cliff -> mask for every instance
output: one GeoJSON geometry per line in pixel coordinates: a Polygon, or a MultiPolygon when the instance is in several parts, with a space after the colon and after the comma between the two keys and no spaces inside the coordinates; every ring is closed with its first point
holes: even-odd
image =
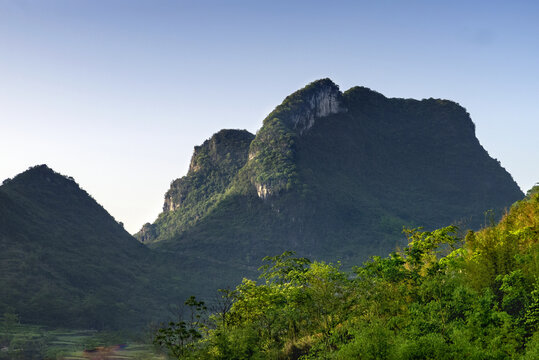
{"type": "Polygon", "coordinates": [[[245,130],[221,130],[199,146],[195,146],[187,175],[172,181],[170,188],[166,193],[162,213],[154,224],[145,224],[141,230],[134,236],[142,242],[148,243],[176,232],[185,230],[208,211],[224,193],[237,173],[247,162],[249,145],[255,136],[245,130]]]}

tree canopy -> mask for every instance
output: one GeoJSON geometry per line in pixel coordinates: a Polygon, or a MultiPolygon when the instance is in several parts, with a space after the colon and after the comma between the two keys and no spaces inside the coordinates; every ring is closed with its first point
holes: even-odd
{"type": "Polygon", "coordinates": [[[182,358],[205,359],[508,359],[537,359],[539,351],[539,193],[531,193],[524,200],[517,202],[498,224],[460,236],[457,227],[451,226],[432,231],[417,229],[405,230],[409,245],[385,258],[375,257],[350,272],[341,271],[339,263],[312,262],[291,252],[265,258],[258,280],[246,279],[233,290],[222,294],[231,300],[231,306],[224,312],[215,313],[196,328],[201,337],[190,343],[182,358]]]}

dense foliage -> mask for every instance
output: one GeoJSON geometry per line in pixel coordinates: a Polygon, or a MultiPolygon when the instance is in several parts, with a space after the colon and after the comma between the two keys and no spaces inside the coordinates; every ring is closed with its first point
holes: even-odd
{"type": "MultiPolygon", "coordinates": [[[[429,232],[418,229],[406,230],[409,245],[385,258],[375,257],[350,273],[342,271],[338,263],[311,262],[288,251],[279,256],[265,258],[259,281],[245,279],[232,291],[225,291],[217,310],[204,322],[200,321],[204,308],[191,298],[191,304],[198,305],[196,321],[187,320],[183,323],[194,335],[189,342],[178,343],[173,333],[161,344],[181,351],[181,358],[210,359],[528,359],[537,359],[539,355],[539,193],[531,191],[527,198],[514,204],[498,225],[493,225],[477,232],[470,231],[462,240],[454,225],[429,232]]],[[[173,329],[176,323],[171,323],[162,333],[173,329]]]]}
{"type": "Polygon", "coordinates": [[[288,127],[276,116],[270,119],[266,119],[264,127],[258,132],[256,137],[250,147],[250,160],[245,169],[242,169],[239,179],[252,186],[262,186],[275,193],[291,188],[298,181],[297,176],[298,176],[296,166],[294,161],[295,157],[295,151],[294,147],[296,134],[288,127]]]}
{"type": "Polygon", "coordinates": [[[157,320],[168,316],[167,305],[189,294],[187,290],[200,280],[195,275],[185,279],[177,269],[178,256],[172,258],[164,254],[157,254],[138,242],[71,178],[58,174],[43,164],[32,168],[0,186],[0,314],[16,314],[22,323],[88,329],[132,329],[137,331],[152,319],[157,320]],[[171,284],[169,278],[174,278],[182,284],[171,284]]]}

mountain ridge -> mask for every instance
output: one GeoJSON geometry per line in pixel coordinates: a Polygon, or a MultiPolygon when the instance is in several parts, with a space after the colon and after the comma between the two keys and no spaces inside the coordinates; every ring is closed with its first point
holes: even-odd
{"type": "MultiPolygon", "coordinates": [[[[484,211],[494,208],[500,216],[504,209],[523,196],[510,174],[488,155],[475,136],[475,127],[466,109],[453,101],[431,98],[422,100],[390,98],[365,87],[354,87],[342,93],[329,78],[314,82],[288,96],[266,118],[250,144],[247,162],[234,175],[227,189],[221,192],[217,201],[188,226],[168,233],[162,230],[149,246],[183,254],[194,254],[201,258],[233,254],[229,261],[236,261],[249,270],[260,258],[287,250],[315,259],[360,263],[370,255],[385,255],[403,243],[402,226],[435,228],[458,222],[464,228],[478,228],[484,220],[484,211]]],[[[181,206],[173,212],[182,213],[181,206]]]]}
{"type": "Polygon", "coordinates": [[[192,294],[209,297],[216,289],[234,285],[244,277],[254,276],[262,257],[291,251],[314,260],[341,261],[344,267],[359,263],[374,255],[385,256],[405,241],[401,229],[425,226],[428,230],[459,222],[462,230],[479,228],[484,222],[484,211],[491,209],[501,211],[523,197],[521,190],[497,160],[491,158],[475,136],[475,127],[466,110],[455,102],[437,99],[421,100],[390,98],[364,87],[354,87],[342,93],[330,79],[321,79],[288,96],[264,120],[256,135],[244,130],[221,130],[194,149],[188,173],[173,181],[165,196],[162,212],[154,223],[146,223],[135,239],[70,177],[59,174],[44,165],[33,167],[0,185],[0,288],[9,290],[0,298],[0,312],[15,310],[24,322],[87,328],[126,328],[166,316],[165,304],[174,304],[192,294]]]}
{"type": "Polygon", "coordinates": [[[91,328],[117,328],[135,326],[166,315],[165,305],[174,304],[190,295],[209,296],[216,289],[234,285],[244,277],[254,276],[261,258],[291,250],[314,260],[341,261],[344,267],[359,263],[374,255],[386,255],[403,243],[402,227],[431,229],[460,222],[462,230],[480,227],[484,222],[484,211],[493,209],[499,212],[524,196],[517,185],[497,160],[491,158],[475,136],[475,127],[466,110],[455,102],[437,99],[418,100],[390,98],[364,87],[354,87],[342,93],[330,79],[323,79],[291,94],[266,117],[256,135],[244,130],[222,130],[195,148],[187,175],[173,181],[165,196],[162,212],[153,224],[146,223],[135,239],[70,177],[58,174],[46,166],[37,166],[0,185],[0,254],[2,267],[0,288],[9,290],[0,300],[0,312],[15,310],[24,322],[91,328]]]}

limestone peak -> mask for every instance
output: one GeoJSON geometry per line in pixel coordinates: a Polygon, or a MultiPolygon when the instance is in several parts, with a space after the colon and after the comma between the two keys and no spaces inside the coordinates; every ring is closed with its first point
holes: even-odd
{"type": "Polygon", "coordinates": [[[301,135],[308,130],[314,125],[315,119],[346,111],[338,85],[328,78],[312,82],[303,88],[286,97],[282,104],[275,109],[266,119],[278,117],[288,125],[292,129],[296,131],[301,135]]]}

